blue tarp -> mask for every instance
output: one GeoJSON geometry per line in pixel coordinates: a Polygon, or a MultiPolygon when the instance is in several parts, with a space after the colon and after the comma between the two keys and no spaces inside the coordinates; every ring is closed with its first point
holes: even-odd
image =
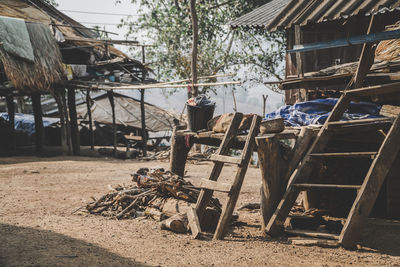
{"type": "MultiPolygon", "coordinates": [[[[319,99],[311,101],[303,102],[292,105],[283,106],[274,112],[265,115],[266,119],[284,118],[286,126],[297,126],[318,125],[322,125],[330,114],[330,112],[336,104],[338,100],[337,98],[330,98],[326,99],[319,99]]],[[[351,102],[349,109],[343,114],[342,120],[352,120],[381,117],[379,113],[382,106],[367,102],[351,102]]]]}
{"type": "MultiPolygon", "coordinates": [[[[24,132],[31,136],[35,133],[35,124],[34,117],[33,115],[17,113],[15,115],[15,128],[16,130],[24,132]]],[[[56,124],[59,122],[59,118],[55,118],[43,117],[43,126],[46,127],[56,124]]],[[[0,113],[0,117],[8,121],[9,120],[8,113],[0,113]]]]}

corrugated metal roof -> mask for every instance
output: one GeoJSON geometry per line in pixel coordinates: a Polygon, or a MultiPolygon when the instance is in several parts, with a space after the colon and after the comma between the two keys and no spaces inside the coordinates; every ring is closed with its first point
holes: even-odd
{"type": "Polygon", "coordinates": [[[396,10],[400,10],[400,0],[291,0],[269,24],[265,25],[269,31],[275,31],[280,29],[289,28],[294,25],[305,25],[311,22],[314,23],[318,23],[342,19],[346,19],[352,16],[361,15],[366,15],[368,16],[373,14],[389,12],[396,10]]]}
{"type": "Polygon", "coordinates": [[[275,17],[291,0],[273,0],[268,3],[244,15],[229,23],[231,27],[235,28],[238,27],[244,27],[265,28],[275,17]]]}

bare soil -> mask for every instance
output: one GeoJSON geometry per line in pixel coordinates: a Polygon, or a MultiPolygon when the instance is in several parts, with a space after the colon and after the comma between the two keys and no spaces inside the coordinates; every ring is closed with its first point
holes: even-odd
{"type": "MultiPolygon", "coordinates": [[[[400,266],[400,227],[392,226],[367,226],[364,232],[361,250],[349,251],[339,248],[329,248],[294,246],[288,243],[285,238],[274,240],[266,240],[261,233],[259,212],[239,211],[239,224],[230,231],[225,241],[201,240],[192,240],[190,235],[175,234],[164,230],[160,230],[159,223],[148,219],[116,220],[93,215],[71,214],[74,210],[89,201],[91,196],[98,197],[107,192],[109,184],[130,183],[130,173],[141,167],[152,166],[168,167],[168,162],[146,162],[78,157],[56,157],[48,158],[26,157],[0,158],[0,266],[202,266],[372,266],[400,266]]],[[[255,168],[249,168],[238,204],[259,201],[260,171],[255,168]]],[[[188,178],[195,184],[210,171],[210,163],[187,164],[188,178]]],[[[222,178],[226,181],[233,178],[236,168],[228,166],[224,169],[222,178]]]]}

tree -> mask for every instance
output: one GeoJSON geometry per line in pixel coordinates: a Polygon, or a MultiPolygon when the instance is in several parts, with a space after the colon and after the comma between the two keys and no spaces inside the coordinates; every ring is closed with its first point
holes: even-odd
{"type": "MultiPolygon", "coordinates": [[[[205,76],[216,73],[233,71],[237,71],[246,67],[248,71],[244,74],[249,77],[245,81],[260,83],[265,78],[271,77],[280,78],[279,65],[284,58],[284,41],[281,33],[268,33],[264,31],[250,30],[232,30],[227,23],[251,10],[271,0],[236,0],[234,1],[200,0],[195,4],[198,17],[199,38],[198,45],[198,76],[205,76]]],[[[185,79],[191,77],[192,47],[192,26],[190,7],[190,0],[132,0],[132,3],[140,5],[139,18],[135,20],[131,19],[123,20],[121,25],[129,25],[128,37],[145,36],[153,46],[148,48],[147,53],[152,68],[159,71],[159,79],[166,80],[179,78],[185,79]]],[[[203,93],[214,88],[202,88],[198,93],[203,93]]]]}
{"type": "Polygon", "coordinates": [[[44,0],[44,2],[46,2],[48,4],[52,5],[56,7],[58,6],[58,2],[57,4],[56,0],[44,0]]]}

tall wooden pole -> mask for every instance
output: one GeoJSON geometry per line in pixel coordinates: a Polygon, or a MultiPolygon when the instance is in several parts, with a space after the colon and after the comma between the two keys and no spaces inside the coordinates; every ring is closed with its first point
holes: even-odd
{"type": "MultiPolygon", "coordinates": [[[[197,84],[198,78],[197,60],[198,58],[198,43],[199,39],[198,32],[198,20],[196,8],[196,0],[190,0],[190,9],[192,21],[193,38],[192,49],[192,59],[191,64],[192,80],[192,84],[197,84]]],[[[198,95],[198,87],[196,86],[192,86],[192,91],[188,93],[188,98],[195,97],[198,95]]]]}
{"type": "Polygon", "coordinates": [[[44,136],[43,117],[41,103],[41,98],[40,94],[36,93],[34,93],[31,98],[32,100],[32,104],[34,116],[35,124],[35,136],[36,150],[37,152],[41,152],[43,151],[44,141],[44,136]]]}
{"type": "Polygon", "coordinates": [[[110,103],[112,110],[113,129],[113,143],[114,149],[113,154],[114,152],[114,157],[118,156],[117,155],[117,136],[116,121],[115,108],[114,95],[113,91],[107,91],[107,93],[110,103]]]}
{"type": "Polygon", "coordinates": [[[61,139],[61,144],[63,152],[63,153],[65,156],[68,152],[67,137],[66,120],[65,116],[64,111],[62,96],[62,91],[60,90],[56,90],[54,96],[55,100],[56,100],[60,118],[61,130],[61,135],[60,133],[61,139]]]}
{"type": "Polygon", "coordinates": [[[15,130],[15,107],[14,100],[13,96],[7,96],[6,98],[8,115],[9,119],[9,125],[12,132],[11,149],[14,150],[16,145],[15,130]]]}
{"type": "Polygon", "coordinates": [[[75,94],[75,90],[71,88],[68,88],[68,105],[70,120],[71,137],[72,145],[72,149],[73,155],[79,155],[80,153],[80,137],[78,123],[77,118],[76,103],[75,94]]]}
{"type": "MultiPolygon", "coordinates": [[[[146,128],[145,109],[145,104],[144,100],[145,94],[145,90],[143,89],[140,90],[141,94],[141,99],[140,103],[141,109],[141,118],[142,138],[142,142],[143,156],[146,157],[147,155],[147,135],[146,128]]],[[[142,46],[142,63],[144,64],[146,59],[145,58],[145,46],[142,46]]],[[[142,75],[142,80],[144,83],[146,74],[145,70],[143,70],[142,75]]]]}
{"type": "Polygon", "coordinates": [[[90,90],[87,90],[86,93],[86,100],[87,110],[89,122],[90,140],[91,151],[92,150],[94,150],[94,136],[93,125],[91,109],[91,103],[90,94],[90,90]]]}

